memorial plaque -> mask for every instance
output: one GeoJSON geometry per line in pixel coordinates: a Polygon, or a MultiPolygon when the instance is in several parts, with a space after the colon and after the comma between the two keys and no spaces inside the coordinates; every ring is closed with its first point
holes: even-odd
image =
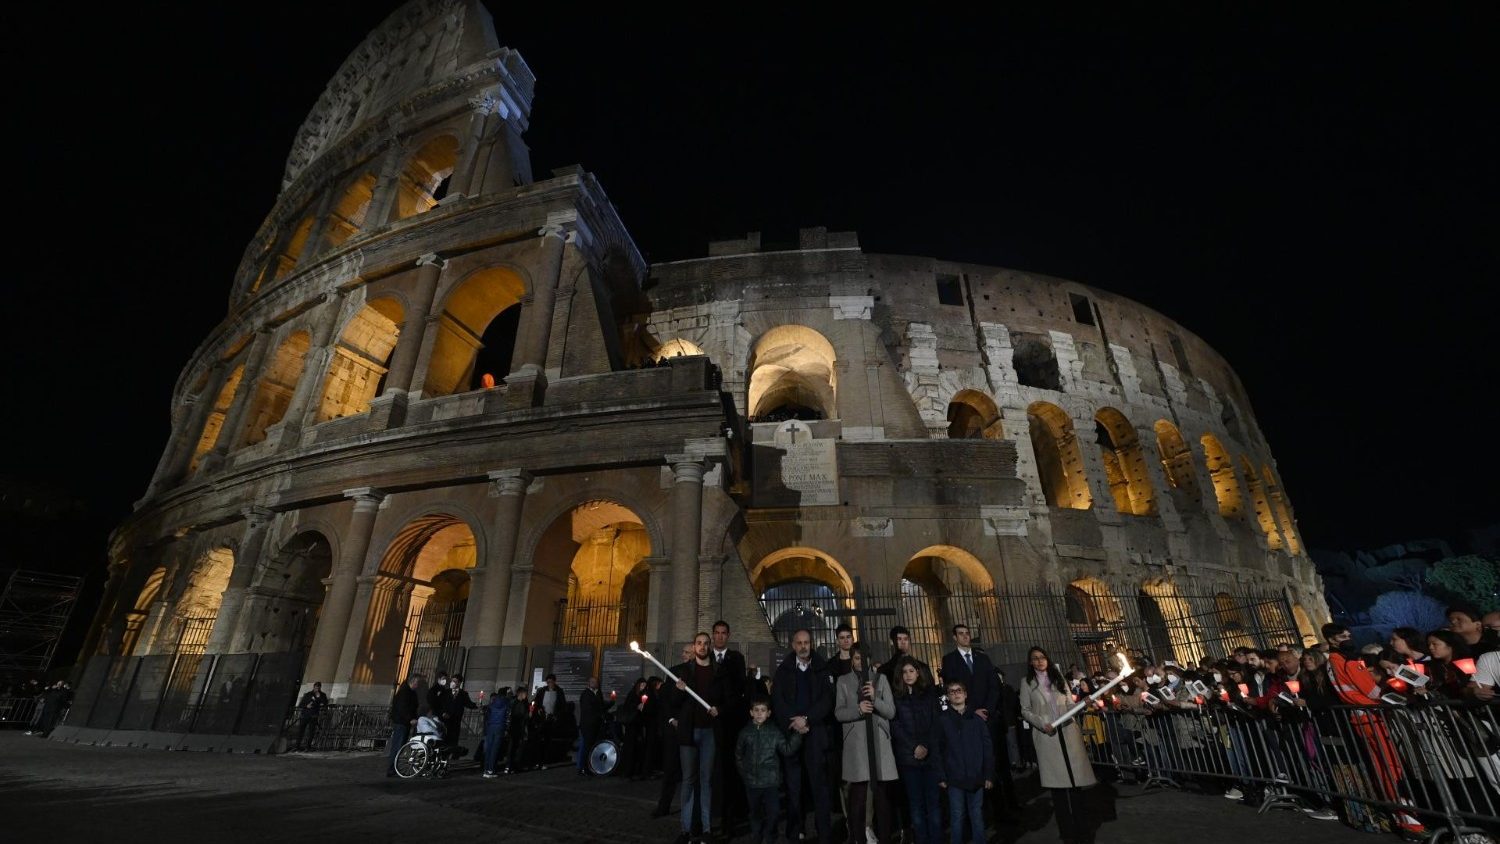
{"type": "Polygon", "coordinates": [[[553,651],[550,673],[556,675],[558,685],[567,693],[569,700],[576,700],[579,692],[586,687],[586,680],[594,675],[594,654],[591,647],[581,649],[558,649],[553,651]]]}
{"type": "Polygon", "coordinates": [[[777,503],[792,506],[831,506],[841,504],[838,479],[836,441],[832,439],[814,439],[812,430],[806,423],[790,420],[779,424],[774,434],[773,445],[755,445],[756,493],[768,503],[777,503]]]}
{"type": "Polygon", "coordinates": [[[600,691],[608,701],[611,692],[615,692],[618,700],[624,700],[625,696],[632,690],[635,680],[645,676],[644,659],[627,648],[606,648],[603,652],[600,691]]]}

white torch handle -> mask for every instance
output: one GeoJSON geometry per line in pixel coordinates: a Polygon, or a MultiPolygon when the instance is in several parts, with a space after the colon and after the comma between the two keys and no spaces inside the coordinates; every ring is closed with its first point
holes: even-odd
{"type": "Polygon", "coordinates": [[[1054,730],[1071,720],[1083,709],[1100,698],[1118,685],[1134,671],[1128,669],[1122,671],[1117,677],[1086,698],[1081,700],[1069,710],[1050,724],[1054,730]]]}
{"type": "MultiPolygon", "coordinates": [[[[647,651],[641,649],[639,653],[644,656],[660,668],[674,683],[681,682],[680,678],[678,677],[668,668],[647,651]]],[[[685,686],[685,690],[707,711],[711,711],[712,707],[689,686],[685,686]]]]}

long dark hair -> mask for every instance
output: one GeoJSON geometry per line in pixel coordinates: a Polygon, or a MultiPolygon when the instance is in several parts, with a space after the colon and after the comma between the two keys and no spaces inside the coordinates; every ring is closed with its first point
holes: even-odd
{"type": "Polygon", "coordinates": [[[1028,665],[1027,682],[1034,686],[1038,685],[1035,669],[1028,667],[1032,655],[1039,653],[1049,662],[1046,671],[1054,691],[1066,691],[1068,687],[1062,675],[1055,662],[1051,658],[1047,651],[1039,646],[1032,646],[1028,652],[1028,665]]]}
{"type": "Polygon", "coordinates": [[[898,694],[905,694],[916,695],[925,694],[931,687],[928,681],[926,672],[923,667],[914,657],[908,655],[900,657],[896,662],[892,674],[898,694]],[[902,677],[903,670],[906,665],[910,665],[916,670],[917,682],[908,688],[902,677]]]}

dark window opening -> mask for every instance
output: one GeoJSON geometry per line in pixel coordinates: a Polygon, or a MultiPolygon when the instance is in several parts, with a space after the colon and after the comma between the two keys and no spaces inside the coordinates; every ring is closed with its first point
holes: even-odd
{"type": "Polygon", "coordinates": [[[964,301],[960,277],[956,275],[939,274],[936,278],[938,297],[939,303],[943,305],[964,306],[964,301]]]}
{"type": "Polygon", "coordinates": [[[792,420],[807,422],[825,420],[825,415],[822,411],[794,403],[789,402],[780,405],[762,414],[752,421],[759,422],[778,422],[792,420]]]}
{"type": "Polygon", "coordinates": [[[433,191],[432,195],[434,202],[441,202],[447,195],[450,187],[452,175],[443,178],[433,191]]]}
{"type": "Polygon", "coordinates": [[[1169,341],[1177,367],[1182,374],[1186,376],[1191,376],[1192,372],[1189,363],[1187,354],[1180,338],[1174,334],[1169,334],[1169,341]]]}
{"type": "Polygon", "coordinates": [[[1070,293],[1069,296],[1075,321],[1079,323],[1092,326],[1096,324],[1090,301],[1086,296],[1070,293]]]}
{"type": "Polygon", "coordinates": [[[468,387],[472,391],[484,387],[484,375],[489,374],[498,385],[509,373],[520,321],[521,304],[511,306],[492,319],[481,337],[482,347],[477,352],[468,387]]]}
{"type": "Polygon", "coordinates": [[[1013,361],[1019,382],[1023,385],[1053,390],[1061,390],[1060,370],[1056,358],[1049,344],[1037,339],[1023,338],[1013,338],[1013,361]]]}

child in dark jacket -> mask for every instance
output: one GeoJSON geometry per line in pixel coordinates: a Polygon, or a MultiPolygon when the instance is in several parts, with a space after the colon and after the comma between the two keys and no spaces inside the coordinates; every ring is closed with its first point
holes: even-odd
{"type": "Polygon", "coordinates": [[[736,742],[735,757],[738,770],[745,786],[750,809],[751,843],[758,844],[763,841],[769,844],[776,841],[776,829],[779,813],[779,795],[782,778],[780,756],[792,756],[800,750],[802,736],[796,733],[786,734],[771,718],[770,700],[759,696],[752,703],[750,709],[751,722],[740,733],[736,742]]]}
{"type": "Polygon", "coordinates": [[[970,820],[972,842],[984,844],[986,835],[983,813],[983,792],[993,787],[995,772],[994,754],[986,722],[967,707],[967,687],[962,681],[950,681],[946,686],[949,709],[939,717],[937,725],[937,751],[933,757],[939,780],[939,786],[947,791],[949,803],[950,833],[952,844],[961,844],[965,816],[970,820]]]}

